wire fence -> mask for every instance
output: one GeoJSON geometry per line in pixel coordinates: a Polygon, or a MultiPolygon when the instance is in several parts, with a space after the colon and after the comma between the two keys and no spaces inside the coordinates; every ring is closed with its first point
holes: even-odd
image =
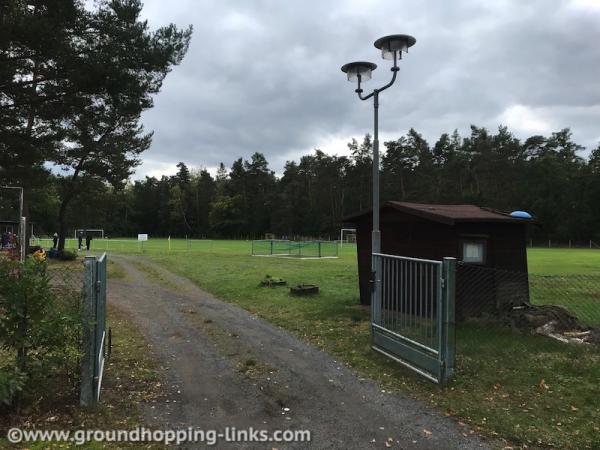
{"type": "Polygon", "coordinates": [[[279,240],[254,240],[252,243],[251,255],[256,256],[265,256],[316,259],[317,258],[334,258],[338,256],[338,245],[337,241],[301,241],[279,240]]]}
{"type": "Polygon", "coordinates": [[[595,418],[599,417],[600,409],[596,400],[600,393],[600,270],[595,273],[541,274],[496,269],[461,262],[457,264],[455,300],[456,314],[456,353],[455,390],[463,394],[449,400],[453,407],[467,417],[480,416],[481,428],[491,428],[515,441],[514,448],[597,448],[599,432],[595,418]]]}
{"type": "Polygon", "coordinates": [[[531,248],[546,248],[563,249],[567,248],[574,249],[600,249],[600,244],[598,240],[589,240],[573,239],[565,240],[543,239],[530,239],[527,245],[531,248]]]}
{"type": "Polygon", "coordinates": [[[82,261],[78,260],[66,262],[64,261],[57,262],[50,260],[48,264],[46,272],[50,282],[50,289],[60,297],[68,297],[74,300],[80,301],[83,296],[83,286],[84,274],[82,261]]]}
{"type": "Polygon", "coordinates": [[[564,331],[573,331],[587,327],[600,327],[600,274],[576,274],[542,275],[496,269],[461,263],[457,266],[456,315],[459,322],[474,318],[485,318],[503,321],[511,321],[513,325],[524,326],[528,324],[535,329],[555,320],[557,326],[564,331]]]}

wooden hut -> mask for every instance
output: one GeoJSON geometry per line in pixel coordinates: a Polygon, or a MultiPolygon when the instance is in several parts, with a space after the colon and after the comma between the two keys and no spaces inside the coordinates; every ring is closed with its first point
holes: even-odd
{"type": "MultiPolygon", "coordinates": [[[[480,314],[484,311],[497,310],[500,304],[528,300],[526,237],[528,220],[516,218],[508,214],[491,209],[470,205],[436,205],[389,201],[382,205],[380,211],[381,253],[427,259],[440,260],[444,257],[454,257],[462,263],[457,275],[457,296],[456,309],[458,318],[480,314]],[[506,277],[505,274],[521,274],[517,276],[506,277]],[[463,289],[474,285],[478,289],[463,289]]],[[[370,304],[371,294],[371,246],[372,210],[345,218],[344,223],[353,224],[357,231],[357,253],[359,270],[360,304],[370,304]]]]}

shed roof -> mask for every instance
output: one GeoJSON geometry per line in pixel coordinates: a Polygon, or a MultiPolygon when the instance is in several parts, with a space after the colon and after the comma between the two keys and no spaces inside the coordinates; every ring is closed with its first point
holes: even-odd
{"type": "MultiPolygon", "coordinates": [[[[450,205],[428,204],[414,203],[394,201],[389,201],[382,204],[380,209],[394,209],[399,211],[426,219],[451,225],[461,222],[494,222],[517,223],[527,223],[531,220],[515,218],[506,213],[495,210],[494,209],[465,204],[459,205],[450,205]]],[[[361,217],[371,214],[371,210],[346,217],[343,221],[352,222],[361,217]]]]}

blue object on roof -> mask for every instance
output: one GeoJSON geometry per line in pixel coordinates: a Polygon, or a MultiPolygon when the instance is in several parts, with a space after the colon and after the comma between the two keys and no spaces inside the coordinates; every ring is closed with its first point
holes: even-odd
{"type": "Polygon", "coordinates": [[[511,217],[525,219],[532,219],[532,215],[525,211],[513,211],[510,215],[511,217]]]}

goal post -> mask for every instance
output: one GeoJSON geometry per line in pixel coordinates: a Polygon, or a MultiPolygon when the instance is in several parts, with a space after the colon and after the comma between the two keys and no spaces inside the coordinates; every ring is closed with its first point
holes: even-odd
{"type": "Polygon", "coordinates": [[[340,231],[340,247],[342,247],[344,242],[349,243],[351,242],[354,243],[356,242],[356,229],[354,228],[342,228],[340,231]],[[347,240],[345,241],[343,236],[347,236],[347,240]]]}
{"type": "Polygon", "coordinates": [[[90,235],[95,238],[105,239],[104,238],[104,230],[102,229],[75,229],[74,236],[75,239],[78,239],[80,232],[83,236],[90,235]]]}

